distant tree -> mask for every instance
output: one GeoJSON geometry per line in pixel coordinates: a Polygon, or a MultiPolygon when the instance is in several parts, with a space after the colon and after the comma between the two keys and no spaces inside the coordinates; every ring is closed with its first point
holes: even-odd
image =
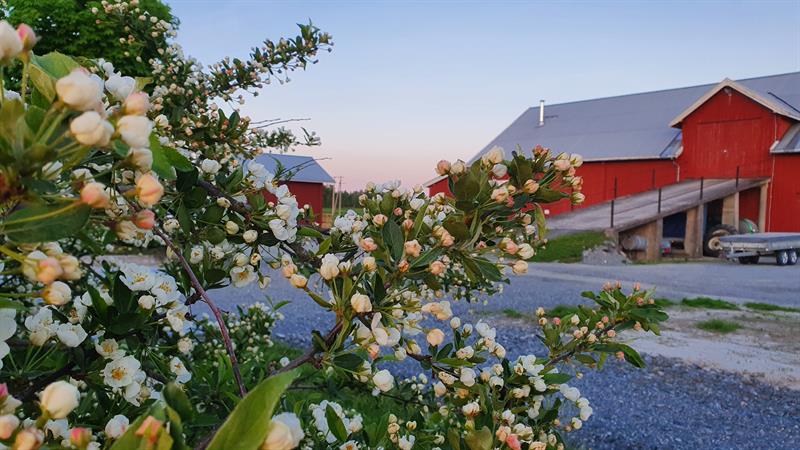
{"type": "MultiPolygon", "coordinates": [[[[341,206],[346,209],[359,207],[359,196],[366,193],[362,190],[349,192],[345,191],[341,192],[341,206]]],[[[323,192],[323,207],[330,207],[332,199],[333,188],[330,186],[325,186],[323,192]]]]}
{"type": "MultiPolygon", "coordinates": [[[[98,1],[72,0],[0,0],[0,18],[13,24],[26,23],[32,27],[40,38],[36,48],[38,55],[56,51],[78,57],[101,58],[111,62],[118,71],[129,76],[148,76],[153,72],[149,60],[158,56],[157,50],[164,47],[163,42],[170,38],[170,33],[151,36],[152,26],[143,21],[165,21],[173,30],[178,24],[178,20],[172,15],[170,7],[159,0],[132,0],[124,3],[106,2],[106,7],[98,1]],[[113,20],[108,19],[113,15],[113,20]]],[[[15,79],[15,71],[9,77],[15,79]]]]}

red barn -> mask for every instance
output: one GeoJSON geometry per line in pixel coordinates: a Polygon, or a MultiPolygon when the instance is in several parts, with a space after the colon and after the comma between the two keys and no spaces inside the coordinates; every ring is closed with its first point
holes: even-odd
{"type": "Polygon", "coordinates": [[[268,153],[255,158],[255,161],[263,165],[272,173],[283,172],[282,179],[290,179],[286,183],[291,193],[295,195],[300,207],[308,204],[312,209],[319,223],[321,219],[323,210],[323,189],[325,184],[334,184],[334,178],[312,157],[286,154],[274,154],[268,153]]]}
{"type": "MultiPolygon", "coordinates": [[[[737,218],[748,218],[759,224],[762,231],[800,231],[800,72],[734,81],[725,78],[721,83],[550,105],[530,108],[468,162],[473,162],[495,145],[510,151],[520,146],[527,153],[537,145],[548,147],[555,152],[580,153],[586,163],[577,171],[584,179],[585,204],[574,208],[565,201],[549,206],[549,214],[554,215],[607,202],[612,199],[699,179],[731,180],[748,179],[758,181],[735,191],[735,205],[725,204],[725,208],[735,208],[737,218]]],[[[446,180],[439,176],[427,183],[431,193],[447,192],[446,180]]]]}

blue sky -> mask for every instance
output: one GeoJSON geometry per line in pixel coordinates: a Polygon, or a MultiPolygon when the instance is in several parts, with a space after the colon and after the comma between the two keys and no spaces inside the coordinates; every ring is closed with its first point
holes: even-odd
{"type": "Polygon", "coordinates": [[[438,159],[469,159],[526,109],[542,99],[554,103],[715,82],[725,78],[745,78],[800,70],[800,0],[743,2],[699,1],[664,2],[626,1],[603,2],[440,1],[376,2],[348,1],[223,1],[167,0],[182,23],[178,38],[186,52],[208,65],[226,55],[243,56],[264,39],[295,35],[296,23],[310,20],[334,36],[334,52],[320,55],[320,62],[303,73],[293,74],[290,84],[269,86],[249,101],[244,111],[256,120],[270,118],[312,118],[304,125],[318,132],[324,145],[301,153],[317,156],[332,175],[343,176],[345,189],[359,189],[365,182],[399,178],[408,186],[430,179],[438,159]]]}

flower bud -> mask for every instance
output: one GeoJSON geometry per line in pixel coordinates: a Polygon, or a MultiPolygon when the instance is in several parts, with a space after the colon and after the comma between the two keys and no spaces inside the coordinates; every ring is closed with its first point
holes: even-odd
{"type": "Polygon", "coordinates": [[[123,110],[126,115],[139,115],[144,116],[150,108],[149,95],[144,92],[135,92],[127,96],[123,105],[123,110]]]}
{"type": "Polygon", "coordinates": [[[350,303],[354,311],[358,313],[372,312],[372,304],[369,297],[367,295],[356,293],[350,298],[350,303]]]}
{"type": "Polygon", "coordinates": [[[371,256],[367,256],[362,260],[362,264],[363,270],[370,272],[376,270],[377,266],[377,264],[375,258],[371,256]]]}
{"type": "Polygon", "coordinates": [[[26,24],[22,24],[18,25],[17,30],[17,34],[22,44],[22,51],[26,52],[31,50],[35,45],[39,39],[32,28],[26,24]]]}
{"type": "Polygon", "coordinates": [[[0,22],[0,59],[5,63],[14,58],[22,52],[24,47],[21,39],[18,33],[7,21],[4,20],[0,22]]]}
{"type": "Polygon", "coordinates": [[[305,276],[298,274],[293,274],[290,278],[290,283],[291,283],[293,287],[302,289],[306,287],[307,283],[307,279],[305,276]]]}
{"type": "Polygon", "coordinates": [[[518,260],[513,264],[512,269],[513,273],[516,275],[521,275],[527,273],[528,269],[528,264],[526,261],[522,260],[518,260]]]}
{"type": "Polygon", "coordinates": [[[79,393],[77,388],[71,384],[65,381],[58,381],[48,385],[42,393],[41,398],[41,406],[51,419],[63,419],[79,405],[79,393]]]}
{"type": "Polygon", "coordinates": [[[430,264],[429,269],[430,273],[435,276],[441,275],[445,270],[445,266],[443,262],[436,260],[438,261],[434,261],[430,264]]]}
{"type": "Polygon", "coordinates": [[[70,430],[70,443],[75,447],[79,449],[84,449],[88,446],[91,441],[92,434],[88,428],[77,427],[70,430]]]}
{"type": "Polygon", "coordinates": [[[19,426],[20,422],[16,416],[12,414],[8,414],[6,415],[0,416],[0,439],[4,440],[10,438],[19,426]]]}
{"type": "Polygon", "coordinates": [[[437,164],[436,169],[436,173],[441,176],[441,175],[445,175],[449,173],[451,169],[451,164],[449,161],[445,160],[440,160],[437,164]]]}
{"type": "Polygon", "coordinates": [[[145,207],[151,207],[159,202],[164,193],[164,188],[154,176],[148,173],[140,176],[136,183],[137,191],[139,198],[139,203],[145,207]]]}
{"type": "Polygon", "coordinates": [[[105,189],[105,184],[97,182],[86,183],[82,189],[80,195],[83,202],[94,208],[105,208],[109,206],[109,197],[105,189]]]}
{"type": "Polygon", "coordinates": [[[441,344],[444,340],[444,335],[443,331],[437,328],[434,328],[427,333],[426,338],[429,344],[433,346],[437,346],[441,344]]]}
{"type": "Polygon", "coordinates": [[[465,162],[459,159],[454,163],[452,165],[450,169],[450,174],[455,175],[459,175],[465,172],[466,172],[466,166],[465,162]]]}
{"type": "Polygon", "coordinates": [[[225,225],[225,229],[228,234],[232,235],[238,233],[239,229],[239,225],[232,221],[227,221],[225,225]]]}
{"type": "Polygon", "coordinates": [[[148,147],[150,139],[150,134],[152,130],[152,123],[147,117],[135,115],[126,115],[117,121],[117,130],[125,143],[132,147],[148,147]]]}
{"type": "Polygon", "coordinates": [[[70,123],[70,131],[77,141],[82,145],[103,147],[108,145],[115,129],[109,122],[105,120],[96,111],[86,111],[74,119],[70,123]]]}
{"type": "Polygon", "coordinates": [[[47,304],[60,306],[65,304],[71,300],[71,296],[72,294],[71,289],[67,284],[60,281],[55,281],[47,286],[42,292],[42,297],[47,304]]]}
{"type": "Polygon", "coordinates": [[[388,217],[382,214],[377,214],[379,215],[374,216],[372,220],[373,224],[378,227],[382,226],[387,222],[388,218],[388,217]]]}
{"type": "Polygon", "coordinates": [[[528,194],[532,194],[536,192],[539,188],[539,184],[535,181],[531,179],[529,179],[524,183],[523,187],[523,191],[528,194]]]}
{"type": "Polygon", "coordinates": [[[138,228],[142,229],[149,230],[153,228],[155,224],[155,213],[151,210],[142,210],[137,213],[134,219],[134,223],[138,228]]]}
{"type": "Polygon", "coordinates": [[[379,371],[374,374],[372,380],[376,387],[382,392],[386,392],[392,389],[394,385],[394,379],[391,373],[388,370],[384,369],[379,371]]]}
{"type": "Polygon", "coordinates": [[[33,428],[28,428],[18,433],[12,447],[13,450],[36,450],[40,448],[44,440],[44,436],[41,430],[33,428]]]}
{"type": "Polygon", "coordinates": [[[153,157],[152,152],[149,148],[143,147],[136,147],[131,149],[128,155],[128,159],[130,163],[143,172],[151,170],[153,162],[153,157]]]}
{"type": "Polygon", "coordinates": [[[79,111],[88,111],[94,109],[101,104],[102,96],[102,87],[96,80],[92,78],[87,70],[82,68],[74,69],[68,76],[59,79],[56,83],[56,89],[59,99],[68,106],[79,111]]]}
{"type": "Polygon", "coordinates": [[[404,242],[404,253],[409,256],[414,258],[419,257],[421,250],[421,246],[416,239],[411,241],[404,242]]]}
{"type": "Polygon", "coordinates": [[[258,232],[255,230],[248,230],[243,233],[243,238],[246,243],[251,243],[255,242],[258,238],[258,232]]]}

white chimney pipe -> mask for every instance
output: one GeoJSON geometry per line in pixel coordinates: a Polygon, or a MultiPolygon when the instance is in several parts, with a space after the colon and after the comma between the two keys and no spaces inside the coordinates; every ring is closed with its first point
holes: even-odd
{"type": "Polygon", "coordinates": [[[545,101],[543,98],[541,101],[540,99],[539,110],[539,126],[543,126],[545,121],[544,109],[545,105],[545,101]]]}

